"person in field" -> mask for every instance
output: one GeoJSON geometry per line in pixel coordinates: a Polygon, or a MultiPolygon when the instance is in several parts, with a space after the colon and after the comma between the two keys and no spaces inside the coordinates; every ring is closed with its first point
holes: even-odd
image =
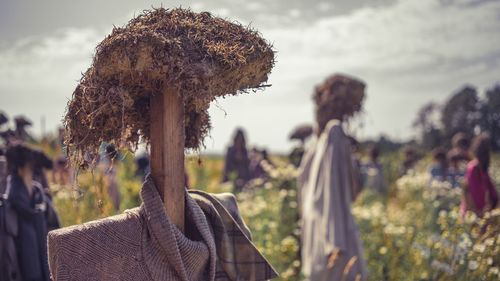
{"type": "Polygon", "coordinates": [[[466,175],[466,181],[464,189],[464,194],[461,207],[463,215],[468,210],[475,212],[478,216],[482,216],[486,212],[498,207],[499,196],[489,175],[488,171],[490,164],[490,138],[484,133],[475,137],[472,144],[472,152],[475,158],[468,164],[466,175]]]}
{"type": "Polygon", "coordinates": [[[6,186],[7,170],[7,166],[6,159],[3,152],[2,148],[0,148],[0,194],[2,194],[5,192],[6,186]]]}
{"type": "Polygon", "coordinates": [[[46,217],[47,231],[55,230],[61,227],[59,216],[54,206],[50,189],[49,183],[46,176],[46,169],[53,169],[53,162],[43,151],[37,150],[32,150],[33,160],[33,180],[41,186],[44,193],[43,198],[47,208],[45,213],[46,217]]]}
{"type": "Polygon", "coordinates": [[[379,162],[378,158],[380,153],[378,147],[374,144],[368,148],[369,161],[363,165],[362,169],[362,173],[364,178],[363,183],[364,181],[364,188],[371,189],[375,190],[381,194],[386,194],[386,188],[384,184],[382,166],[379,162]]]}
{"type": "Polygon", "coordinates": [[[452,139],[452,149],[457,151],[456,152],[456,153],[460,153],[462,157],[466,159],[466,161],[471,161],[472,159],[470,156],[469,152],[471,144],[471,143],[470,139],[466,133],[460,132],[456,134],[455,134],[452,139]]]}
{"type": "Polygon", "coordinates": [[[358,182],[354,177],[350,142],[342,127],[343,123],[359,110],[364,96],[364,83],[352,78],[342,75],[335,75],[327,79],[323,85],[317,87],[314,95],[318,138],[315,144],[305,153],[300,166],[301,174],[299,179],[302,222],[301,237],[302,270],[310,281],[362,280],[366,279],[366,272],[360,235],[350,210],[351,204],[359,190],[358,182]]]}
{"type": "Polygon", "coordinates": [[[361,162],[359,152],[360,154],[360,145],[358,141],[352,136],[348,136],[348,137],[350,144],[352,157],[353,167],[354,179],[356,180],[357,184],[360,188],[360,192],[363,189],[365,181],[364,177],[362,173],[362,164],[361,162]]]}
{"type": "Polygon", "coordinates": [[[290,163],[297,167],[299,167],[303,156],[305,152],[305,147],[306,141],[313,133],[313,127],[310,125],[303,125],[295,128],[293,132],[289,135],[289,140],[293,141],[297,141],[295,146],[289,154],[288,157],[290,163]]]}
{"type": "Polygon", "coordinates": [[[450,182],[449,171],[449,166],[445,148],[439,147],[432,151],[432,154],[434,163],[430,166],[429,170],[430,178],[430,182],[450,182]]]}
{"type": "Polygon", "coordinates": [[[25,128],[32,125],[32,122],[25,117],[23,116],[18,116],[14,119],[15,123],[15,136],[18,141],[33,140],[35,140],[27,133],[25,128]]]}
{"type": "Polygon", "coordinates": [[[250,168],[250,160],[248,155],[244,133],[242,129],[238,129],[235,135],[233,144],[228,148],[225,160],[225,165],[224,169],[222,182],[226,182],[234,180],[236,191],[241,190],[246,183],[251,179],[250,168]]]}
{"type": "Polygon", "coordinates": [[[17,235],[14,239],[17,257],[19,264],[21,278],[25,281],[50,281],[47,254],[47,235],[46,212],[47,209],[42,186],[33,180],[34,160],[34,151],[21,143],[17,143],[10,146],[7,150],[6,154],[8,171],[7,190],[7,197],[8,202],[17,215],[18,231],[17,235]]]}
{"type": "Polygon", "coordinates": [[[4,113],[0,111],[0,139],[4,139],[3,144],[0,144],[0,195],[4,193],[6,188],[6,178],[7,174],[6,165],[6,160],[4,154],[4,150],[8,141],[4,138],[6,137],[5,131],[1,130],[4,124],[6,124],[9,120],[8,116],[4,113]]]}
{"type": "Polygon", "coordinates": [[[263,163],[264,162],[268,163],[268,165],[274,166],[269,158],[269,157],[266,149],[260,150],[254,148],[251,150],[250,163],[250,168],[249,166],[250,174],[252,179],[260,178],[262,179],[266,179],[267,175],[267,173],[264,168],[263,163]]]}
{"type": "Polygon", "coordinates": [[[105,146],[105,151],[106,152],[102,153],[102,158],[101,162],[102,166],[102,171],[106,179],[108,186],[107,192],[110,200],[115,210],[119,210],[120,202],[120,196],[118,182],[117,174],[118,166],[118,153],[115,148],[114,144],[109,144],[105,146]]]}
{"type": "Polygon", "coordinates": [[[404,158],[403,160],[403,164],[401,168],[400,176],[404,176],[414,169],[415,166],[418,162],[420,158],[419,154],[414,148],[410,147],[406,147],[403,151],[404,158]]]}
{"type": "Polygon", "coordinates": [[[449,165],[449,175],[451,186],[454,188],[461,188],[464,182],[466,171],[466,167],[468,159],[460,150],[453,148],[447,154],[449,165]]]}

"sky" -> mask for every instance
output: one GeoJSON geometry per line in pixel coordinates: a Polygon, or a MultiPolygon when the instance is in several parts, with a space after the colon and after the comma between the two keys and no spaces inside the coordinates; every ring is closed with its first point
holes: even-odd
{"type": "Polygon", "coordinates": [[[416,133],[410,126],[419,108],[430,101],[443,102],[464,85],[473,85],[481,92],[500,82],[500,0],[368,0],[304,1],[292,0],[254,1],[232,0],[158,1],[116,0],[54,1],[1,0],[0,8],[0,109],[12,117],[22,113],[34,122],[31,133],[39,136],[43,130],[41,119],[45,119],[45,132],[54,131],[60,125],[66,106],[83,72],[90,66],[95,46],[116,26],[122,26],[145,9],[153,7],[189,7],[196,12],[208,11],[217,16],[242,23],[256,29],[274,46],[277,62],[267,82],[273,85],[265,90],[215,101],[210,108],[213,129],[205,141],[206,148],[201,152],[222,152],[229,143],[236,127],[243,127],[247,134],[247,143],[274,152],[287,152],[294,144],[287,140],[290,133],[297,125],[314,123],[312,95],[314,88],[333,73],[345,73],[363,80],[367,86],[363,114],[350,124],[350,132],[361,139],[386,135],[402,140],[413,137],[416,133]]]}

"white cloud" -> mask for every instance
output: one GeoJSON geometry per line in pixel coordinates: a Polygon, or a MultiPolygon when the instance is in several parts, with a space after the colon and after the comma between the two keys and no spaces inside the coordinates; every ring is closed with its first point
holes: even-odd
{"type": "Polygon", "coordinates": [[[292,9],[288,11],[288,15],[292,18],[297,18],[301,15],[301,11],[298,9],[292,9]]]}
{"type": "Polygon", "coordinates": [[[321,11],[328,11],[333,9],[334,7],[335,6],[331,3],[329,2],[320,2],[318,5],[318,9],[321,11]]]}
{"type": "Polygon", "coordinates": [[[225,18],[225,17],[229,16],[230,12],[231,11],[227,8],[219,8],[214,10],[214,15],[215,15],[219,17],[225,18]]]}
{"type": "Polygon", "coordinates": [[[246,8],[251,11],[263,11],[261,10],[265,9],[265,5],[263,3],[259,2],[251,2],[246,4],[246,8]]]}
{"type": "Polygon", "coordinates": [[[199,12],[203,11],[204,7],[205,9],[205,4],[202,2],[197,2],[193,3],[190,7],[193,11],[199,12]]]}
{"type": "MultiPolygon", "coordinates": [[[[390,7],[376,8],[362,8],[350,14],[321,19],[303,27],[285,26],[263,30],[264,36],[272,41],[278,51],[278,62],[272,76],[273,87],[266,93],[268,100],[288,106],[308,107],[307,116],[294,114],[282,120],[281,129],[291,130],[295,123],[299,123],[298,117],[312,120],[312,107],[310,98],[314,86],[322,82],[325,77],[335,72],[347,72],[367,81],[367,98],[366,107],[368,123],[361,135],[376,135],[382,131],[405,138],[412,134],[410,124],[419,106],[430,99],[443,100],[453,91],[467,82],[473,83],[481,88],[495,83],[500,75],[499,59],[500,55],[500,2],[491,2],[477,6],[451,5],[443,7],[435,0],[417,1],[401,1],[390,7]]],[[[277,109],[272,118],[279,118],[280,113],[277,109]]],[[[258,126],[255,120],[253,127],[257,130],[258,126]]]]}
{"type": "MultiPolygon", "coordinates": [[[[483,88],[495,83],[500,75],[500,2],[492,1],[481,5],[449,1],[443,6],[436,0],[402,0],[391,6],[361,8],[349,14],[326,17],[308,21],[301,19],[303,15],[283,21],[283,15],[275,17],[264,13],[261,6],[246,4],[246,9],[255,9],[254,18],[267,17],[272,27],[253,26],[261,31],[264,37],[273,43],[277,51],[277,62],[269,81],[274,86],[262,92],[221,100],[217,103],[225,112],[215,106],[210,109],[214,128],[206,143],[209,151],[221,151],[229,141],[235,127],[242,126],[247,129],[250,144],[262,144],[275,151],[288,151],[287,137],[294,125],[313,121],[312,88],[334,72],[343,72],[357,76],[367,82],[366,126],[361,135],[376,135],[381,132],[402,137],[411,135],[410,124],[419,106],[430,100],[442,101],[450,93],[464,83],[469,82],[483,88]]],[[[27,113],[35,121],[42,115],[46,116],[49,129],[58,123],[80,75],[90,65],[93,49],[106,33],[90,29],[72,29],[55,32],[47,37],[28,38],[0,51],[0,83],[1,107],[10,114],[27,113]]],[[[213,13],[234,19],[228,8],[221,8],[213,13]]],[[[201,4],[194,9],[209,8],[201,4]]],[[[332,8],[319,4],[320,9],[332,8]]]]}
{"type": "Polygon", "coordinates": [[[96,31],[89,29],[69,29],[60,31],[49,37],[33,37],[22,40],[10,47],[0,51],[0,91],[2,98],[1,106],[9,115],[26,114],[35,122],[34,127],[39,127],[38,122],[43,115],[47,119],[48,129],[54,129],[60,123],[67,101],[71,96],[73,90],[82,74],[90,64],[95,46],[102,37],[96,31]]]}

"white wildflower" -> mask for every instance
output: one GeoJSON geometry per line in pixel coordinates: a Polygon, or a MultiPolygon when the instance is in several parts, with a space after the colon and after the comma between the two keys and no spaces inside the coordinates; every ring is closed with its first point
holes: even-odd
{"type": "Polygon", "coordinates": [[[493,246],[495,241],[494,242],[494,238],[487,238],[486,240],[485,238],[484,244],[488,246],[493,246]]]}
{"type": "Polygon", "coordinates": [[[491,211],[491,216],[496,217],[496,216],[500,216],[500,208],[497,208],[491,211]]]}
{"type": "Polygon", "coordinates": [[[442,218],[446,217],[447,215],[447,211],[445,210],[441,210],[439,213],[439,217],[442,218]]]}
{"type": "Polygon", "coordinates": [[[484,244],[476,244],[473,246],[473,250],[479,253],[483,253],[485,251],[486,247],[484,244]]]}
{"type": "Polygon", "coordinates": [[[478,262],[473,260],[474,261],[469,261],[468,266],[469,269],[471,270],[475,270],[479,267],[479,263],[478,262]]]}

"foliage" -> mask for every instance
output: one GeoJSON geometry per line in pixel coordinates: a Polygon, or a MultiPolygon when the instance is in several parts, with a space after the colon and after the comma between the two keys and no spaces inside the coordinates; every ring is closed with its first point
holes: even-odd
{"type": "Polygon", "coordinates": [[[455,134],[460,132],[473,133],[474,129],[477,124],[476,115],[478,104],[478,98],[476,89],[470,86],[466,86],[451,97],[449,101],[444,106],[441,117],[444,133],[445,140],[450,140],[455,134]]]}
{"type": "Polygon", "coordinates": [[[500,150],[500,85],[496,85],[496,86],[490,89],[486,93],[486,100],[481,108],[482,117],[484,116],[483,120],[482,125],[484,131],[488,132],[492,140],[492,149],[496,151],[500,150]]]}
{"type": "Polygon", "coordinates": [[[267,180],[259,179],[253,180],[238,197],[240,211],[251,230],[254,242],[258,248],[271,263],[280,275],[281,280],[301,280],[300,270],[301,266],[299,254],[299,237],[300,231],[299,224],[298,201],[297,183],[296,179],[298,174],[297,168],[291,164],[282,162],[275,166],[265,162],[264,161],[263,166],[268,175],[267,180]]]}
{"type": "MultiPolygon", "coordinates": [[[[486,219],[479,219],[469,212],[463,220],[459,208],[461,191],[452,189],[446,184],[430,183],[425,171],[431,157],[423,158],[415,170],[400,178],[402,157],[400,153],[384,154],[381,160],[384,169],[384,178],[389,187],[388,195],[384,197],[371,190],[364,190],[353,205],[352,210],[361,233],[370,280],[497,280],[500,266],[500,211],[496,210],[488,214],[486,219]]],[[[297,193],[297,169],[283,158],[272,157],[272,163],[263,164],[268,178],[252,180],[237,196],[241,214],[251,230],[254,243],[280,274],[279,280],[305,280],[300,273],[298,204],[297,193]]],[[[140,204],[139,192],[141,184],[140,179],[135,177],[133,159],[130,154],[122,157],[117,166],[121,198],[120,210],[114,210],[107,196],[108,183],[104,171],[96,170],[93,176],[89,172],[80,174],[77,187],[63,187],[53,186],[55,204],[65,226],[115,214],[140,204]]],[[[230,184],[220,184],[223,162],[221,157],[204,157],[200,165],[197,156],[187,158],[186,168],[192,187],[215,192],[228,192],[234,187],[230,184]]],[[[496,156],[492,162],[491,175],[498,188],[500,184],[500,157],[496,156]]]]}
{"type": "MultiPolygon", "coordinates": [[[[472,213],[467,213],[463,219],[460,212],[461,189],[451,189],[448,184],[429,182],[429,176],[420,169],[397,180],[385,205],[379,194],[365,190],[353,208],[353,213],[357,219],[365,249],[365,256],[368,266],[369,280],[497,280],[500,263],[500,208],[487,214],[488,219],[479,219],[472,213]]],[[[492,175],[498,185],[499,164],[497,160],[492,170],[492,175]]]]}

